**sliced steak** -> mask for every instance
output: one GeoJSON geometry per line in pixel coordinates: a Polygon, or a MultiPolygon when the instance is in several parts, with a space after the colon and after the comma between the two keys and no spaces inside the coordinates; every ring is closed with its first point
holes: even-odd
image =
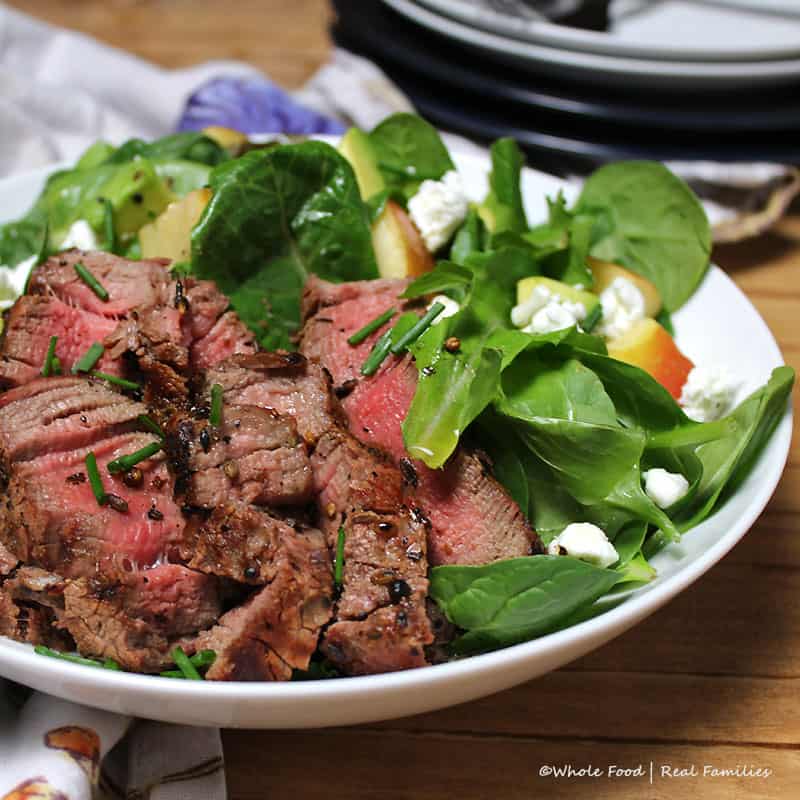
{"type": "Polygon", "coordinates": [[[174,423],[169,430],[165,445],[178,479],[176,490],[183,503],[199,508],[212,509],[234,499],[275,506],[299,505],[311,499],[312,479],[306,446],[298,436],[293,418],[253,406],[233,406],[224,406],[222,425],[214,426],[207,421],[185,418],[174,423]]]}
{"type": "Polygon", "coordinates": [[[191,348],[191,361],[197,369],[208,369],[237,354],[254,354],[257,349],[253,335],[244,325],[234,312],[226,312],[216,321],[211,329],[200,338],[196,338],[191,348]]]}
{"type": "Polygon", "coordinates": [[[0,474],[5,484],[5,500],[0,506],[0,538],[6,550],[17,559],[69,577],[150,565],[166,557],[170,549],[180,541],[185,523],[172,497],[173,482],[161,453],[137,465],[139,481],[131,485],[130,476],[108,474],[108,461],[129,454],[154,441],[154,435],[135,430],[145,407],[87,379],[70,377],[38,380],[0,396],[0,474]],[[105,490],[123,500],[128,510],[119,502],[99,506],[86,475],[85,458],[90,451],[95,453],[105,490]]]}
{"type": "Polygon", "coordinates": [[[477,564],[539,552],[541,543],[518,506],[475,454],[460,446],[443,470],[431,470],[421,462],[409,460],[403,444],[401,427],[416,389],[417,371],[410,357],[387,359],[376,375],[367,379],[360,377],[360,367],[382,330],[377,331],[359,346],[348,345],[347,339],[366,322],[389,307],[401,307],[398,297],[406,282],[362,282],[334,285],[312,277],[307,284],[304,297],[304,308],[309,315],[302,336],[301,350],[309,357],[317,359],[330,372],[335,386],[350,389],[341,402],[353,433],[363,442],[386,451],[401,465],[412,487],[414,500],[430,520],[429,555],[432,564],[477,564]]]}
{"type": "Polygon", "coordinates": [[[99,658],[111,658],[127,669],[148,672],[157,671],[172,663],[170,650],[178,645],[188,652],[194,651],[193,637],[199,630],[210,627],[219,617],[221,611],[217,582],[212,578],[179,565],[168,564],[139,572],[120,582],[84,578],[68,581],[63,593],[64,607],[58,614],[59,624],[71,634],[80,653],[99,658]]]}
{"type": "Polygon", "coordinates": [[[403,505],[404,482],[398,469],[379,454],[369,450],[344,431],[333,429],[321,437],[312,456],[319,506],[329,546],[336,549],[340,529],[344,536],[344,557],[341,594],[336,609],[336,621],[327,629],[322,645],[323,652],[345,674],[363,674],[411,668],[427,664],[424,648],[434,640],[425,607],[427,591],[426,520],[403,505]]]}
{"type": "Polygon", "coordinates": [[[207,372],[204,392],[207,397],[212,386],[217,383],[223,387],[225,405],[249,405],[272,410],[294,418],[300,435],[307,442],[312,444],[327,430],[341,422],[338,407],[331,395],[329,377],[318,365],[308,362],[300,353],[274,352],[262,352],[252,355],[235,355],[207,372]]]}
{"type": "MultiPolygon", "coordinates": [[[[304,527],[297,529],[285,526],[277,543],[272,537],[275,528],[267,520],[265,536],[256,536],[266,544],[261,554],[254,554],[254,562],[258,562],[262,577],[268,572],[268,583],[255,591],[246,602],[223,615],[215,627],[197,638],[197,649],[212,649],[218,654],[206,677],[213,680],[289,680],[294,669],[306,670],[318,644],[320,629],[330,621],[333,589],[329,555],[322,533],[316,529],[304,527]],[[268,563],[260,560],[266,553],[270,554],[268,563]]],[[[252,526],[255,520],[251,519],[247,523],[252,526]]]]}
{"type": "Polygon", "coordinates": [[[0,589],[0,636],[5,636],[24,643],[49,646],[58,649],[70,649],[72,645],[69,636],[55,627],[55,612],[49,607],[14,600],[4,584],[0,589]]]}

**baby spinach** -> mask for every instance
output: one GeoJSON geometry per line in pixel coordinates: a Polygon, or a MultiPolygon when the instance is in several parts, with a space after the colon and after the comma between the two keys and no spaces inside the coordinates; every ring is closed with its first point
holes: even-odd
{"type": "Polygon", "coordinates": [[[513,289],[518,279],[535,271],[535,266],[524,250],[509,249],[485,254],[474,254],[467,259],[465,267],[445,263],[440,274],[438,269],[409,288],[412,295],[422,286],[425,291],[455,287],[464,288],[468,273],[470,278],[461,309],[457,314],[434,325],[411,348],[420,377],[414,398],[402,427],[405,445],[408,452],[434,469],[442,466],[453,451],[466,427],[490,403],[498,388],[505,347],[522,349],[529,342],[526,334],[511,330],[510,313],[513,302],[513,289]],[[452,353],[443,345],[452,336],[458,340],[458,349],[452,353]]]}
{"type": "Polygon", "coordinates": [[[398,113],[385,119],[370,132],[369,136],[381,172],[388,188],[400,190],[406,197],[411,197],[416,191],[421,181],[427,179],[439,180],[446,172],[455,169],[452,160],[436,129],[416,114],[398,113]]]}
{"type": "Polygon", "coordinates": [[[348,162],[329,144],[313,141],[251,152],[238,159],[222,163],[213,170],[210,181],[214,194],[192,234],[192,266],[196,276],[216,280],[246,324],[255,331],[264,348],[291,347],[291,336],[299,329],[301,289],[311,273],[335,281],[377,278],[367,210],[360,197],[354,173],[348,162]]]}
{"type": "Polygon", "coordinates": [[[710,227],[703,208],[689,187],[659,162],[629,161],[605,165],[591,174],[585,183],[575,209],[575,213],[598,217],[598,227],[604,229],[593,241],[591,254],[601,259],[621,264],[651,280],[658,287],[665,309],[673,311],[682,305],[696,289],[708,266],[711,244],[710,227]]]}
{"type": "Polygon", "coordinates": [[[521,233],[527,230],[528,226],[523,204],[520,181],[524,158],[516,142],[509,138],[502,138],[492,144],[490,150],[492,167],[489,177],[489,192],[481,210],[489,221],[488,225],[493,234],[507,231],[521,233]]]}
{"type": "Polygon", "coordinates": [[[589,606],[617,583],[620,575],[612,570],[600,568],[567,556],[550,556],[540,555],[500,561],[483,566],[441,566],[431,569],[430,594],[451,622],[467,632],[453,643],[455,653],[483,651],[528,640],[554,629],[558,624],[578,611],[589,606]]]}

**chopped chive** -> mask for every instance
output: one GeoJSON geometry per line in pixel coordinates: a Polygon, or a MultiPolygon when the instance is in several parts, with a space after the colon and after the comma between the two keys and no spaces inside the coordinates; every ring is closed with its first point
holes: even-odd
{"type": "Polygon", "coordinates": [[[222,411],[223,387],[219,384],[214,384],[211,388],[211,406],[209,418],[210,424],[216,427],[220,425],[222,421],[222,411]]]}
{"type": "Polygon", "coordinates": [[[138,421],[151,432],[163,439],[165,434],[158,424],[148,415],[143,414],[138,416],[138,421]]]}
{"type": "Polygon", "coordinates": [[[402,336],[391,346],[390,351],[394,354],[398,354],[402,352],[425,332],[435,319],[444,309],[444,305],[436,301],[421,318],[402,336]]]}
{"type": "Polygon", "coordinates": [[[397,313],[394,309],[390,308],[380,315],[368,323],[348,338],[347,341],[350,345],[357,345],[364,341],[371,334],[380,328],[387,322],[397,313]]]}
{"type": "Polygon", "coordinates": [[[194,666],[199,668],[212,666],[216,658],[216,651],[207,649],[199,651],[193,655],[189,659],[194,666]]]}
{"type": "Polygon", "coordinates": [[[168,670],[160,672],[160,676],[163,677],[177,679],[185,679],[185,676],[181,670],[168,670]]]}
{"type": "Polygon", "coordinates": [[[180,670],[186,679],[195,680],[204,680],[181,647],[176,647],[171,651],[171,655],[176,665],[180,670]]]}
{"type": "MultiPolygon", "coordinates": [[[[39,266],[47,260],[49,248],[49,221],[46,220],[44,226],[43,235],[39,250],[36,257],[35,266],[39,266]]],[[[27,293],[27,284],[24,292],[27,293]]],[[[28,281],[30,278],[30,273],[29,275],[28,281]]]]}
{"type": "Polygon", "coordinates": [[[116,671],[120,671],[121,669],[120,665],[113,659],[107,658],[102,663],[102,668],[116,671]]]}
{"type": "Polygon", "coordinates": [[[114,227],[114,210],[111,201],[107,198],[103,198],[104,210],[103,224],[104,234],[104,244],[106,252],[115,253],[116,239],[114,227]]]}
{"type": "Polygon", "coordinates": [[[59,358],[54,355],[52,359],[51,366],[51,373],[54,375],[58,375],[62,374],[62,366],[59,358]]]}
{"type": "Polygon", "coordinates": [[[375,343],[370,353],[364,362],[361,368],[361,374],[367,376],[373,375],[378,369],[383,361],[389,354],[392,344],[391,329],[383,333],[375,343]]]}
{"type": "MultiPolygon", "coordinates": [[[[106,662],[102,662],[77,655],[59,652],[43,645],[36,645],[33,650],[39,655],[46,656],[73,663],[87,666],[103,668],[106,662]]],[[[118,664],[115,668],[119,669],[118,664]]]]}
{"type": "Polygon", "coordinates": [[[41,373],[42,377],[48,377],[53,374],[55,351],[58,339],[58,336],[51,336],[50,340],[42,368],[41,373]]]}
{"type": "Polygon", "coordinates": [[[149,458],[160,450],[162,446],[162,442],[153,442],[132,453],[110,461],[107,466],[109,473],[114,474],[121,472],[126,472],[131,469],[139,463],[149,458]]]}
{"type": "Polygon", "coordinates": [[[336,586],[341,586],[342,582],[344,565],[345,527],[340,527],[338,533],[334,566],[334,582],[336,586]]]}
{"type": "Polygon", "coordinates": [[[106,494],[105,492],[94,452],[90,451],[85,458],[85,462],[87,473],[92,491],[99,505],[103,506],[106,502],[106,494]]]}
{"type": "Polygon", "coordinates": [[[137,383],[112,375],[98,371],[91,371],[90,376],[104,380],[111,384],[119,386],[126,389],[137,391],[141,391],[141,386],[137,383]]]}
{"type": "Polygon", "coordinates": [[[72,373],[76,374],[80,372],[89,372],[101,358],[104,352],[104,346],[100,343],[95,341],[87,351],[72,367],[72,373]]]}
{"type": "Polygon", "coordinates": [[[109,295],[105,288],[99,282],[88,270],[81,262],[75,262],[74,267],[77,274],[95,294],[99,298],[103,301],[108,301],[109,295]]]}

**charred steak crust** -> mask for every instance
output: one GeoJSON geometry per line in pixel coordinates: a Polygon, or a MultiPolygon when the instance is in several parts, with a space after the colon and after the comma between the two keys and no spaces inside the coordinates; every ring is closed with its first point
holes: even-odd
{"type": "Polygon", "coordinates": [[[372,281],[332,284],[312,276],[305,286],[303,305],[305,323],[301,336],[301,351],[311,360],[316,360],[329,372],[336,387],[348,387],[341,403],[352,433],[364,443],[389,453],[398,463],[407,477],[413,500],[431,521],[428,543],[431,564],[478,564],[540,552],[541,542],[524,515],[505,489],[497,482],[476,454],[460,446],[442,470],[431,470],[424,463],[407,458],[400,426],[407,413],[416,388],[417,371],[410,357],[387,359],[375,375],[367,379],[360,375],[360,367],[383,328],[355,347],[346,340],[368,320],[391,308],[401,309],[404,303],[398,296],[407,285],[406,281],[372,281]]]}

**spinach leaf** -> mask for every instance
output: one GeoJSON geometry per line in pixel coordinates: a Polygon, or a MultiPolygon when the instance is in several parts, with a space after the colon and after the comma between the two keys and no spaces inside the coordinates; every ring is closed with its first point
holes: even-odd
{"type": "Polygon", "coordinates": [[[0,226],[0,265],[12,267],[40,251],[47,226],[46,216],[35,210],[21,220],[0,226]]]}
{"type": "Polygon", "coordinates": [[[402,427],[407,452],[433,468],[442,466],[455,448],[461,435],[469,424],[491,401],[497,391],[505,346],[525,347],[528,341],[526,334],[510,330],[510,312],[513,305],[514,287],[518,279],[536,270],[529,256],[524,250],[509,249],[486,254],[472,254],[464,268],[445,263],[441,277],[424,277],[410,287],[412,294],[420,288],[462,286],[468,269],[471,274],[471,281],[460,311],[455,315],[432,326],[411,348],[419,374],[417,389],[402,427]],[[448,352],[442,345],[450,336],[459,339],[458,352],[448,352]]]}
{"type": "Polygon", "coordinates": [[[486,233],[483,223],[476,209],[470,208],[466,219],[455,235],[450,253],[450,260],[461,265],[470,255],[483,251],[486,233]]]}
{"type": "Polygon", "coordinates": [[[453,643],[455,652],[464,653],[492,649],[531,639],[555,628],[561,621],[591,604],[610,589],[620,578],[613,570],[599,568],[567,556],[550,556],[538,555],[495,562],[484,566],[436,566],[431,571],[430,594],[452,623],[468,631],[453,643]]]}
{"type": "Polygon", "coordinates": [[[247,153],[241,158],[220,164],[212,172],[210,182],[214,195],[192,233],[192,268],[197,277],[213,279],[230,297],[231,303],[265,348],[291,347],[291,336],[298,330],[300,318],[299,302],[303,284],[311,272],[333,281],[377,278],[366,206],[362,203],[352,167],[332,146],[321,142],[310,141],[247,153]]]}
{"type": "Polygon", "coordinates": [[[213,167],[230,159],[228,152],[214,140],[201,132],[184,132],[166,136],[151,142],[146,142],[140,139],[130,139],[118,147],[103,163],[119,164],[128,162],[138,157],[153,160],[162,160],[166,161],[183,160],[207,165],[213,167]]]}
{"type": "Polygon", "coordinates": [[[658,288],[666,310],[673,311],[682,305],[694,291],[702,278],[708,265],[711,243],[710,228],[704,211],[696,197],[686,184],[660,163],[631,161],[612,164],[599,168],[587,179],[576,206],[576,213],[597,216],[605,230],[592,244],[591,254],[603,260],[619,263],[651,280],[658,288]]]}
{"type": "Polygon", "coordinates": [[[506,231],[521,233],[528,229],[523,203],[520,183],[524,157],[515,141],[509,138],[502,138],[493,143],[490,150],[492,167],[489,177],[489,192],[481,210],[488,218],[488,227],[494,234],[506,231]]]}
{"type": "Polygon", "coordinates": [[[407,197],[411,197],[416,191],[421,181],[427,179],[437,180],[454,167],[452,160],[436,129],[416,114],[398,113],[387,118],[377,125],[369,135],[378,163],[379,168],[389,189],[398,189],[407,197]]]}

